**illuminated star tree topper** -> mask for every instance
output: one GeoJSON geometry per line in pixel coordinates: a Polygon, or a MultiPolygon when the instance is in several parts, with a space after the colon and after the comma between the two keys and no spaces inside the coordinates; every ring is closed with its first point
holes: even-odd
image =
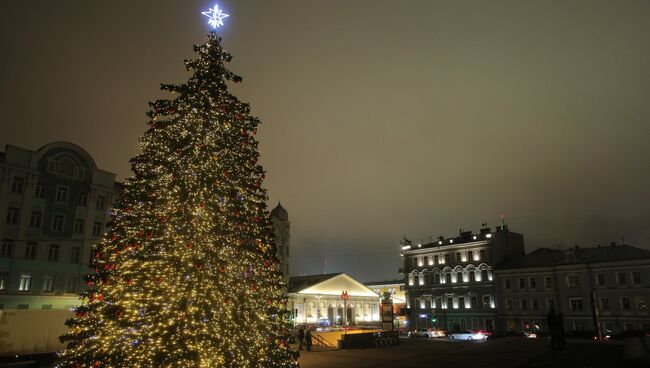
{"type": "Polygon", "coordinates": [[[212,28],[216,28],[224,25],[223,19],[229,16],[228,14],[224,14],[222,10],[218,8],[218,5],[215,5],[214,7],[205,12],[202,12],[202,14],[210,18],[208,22],[212,28]]]}

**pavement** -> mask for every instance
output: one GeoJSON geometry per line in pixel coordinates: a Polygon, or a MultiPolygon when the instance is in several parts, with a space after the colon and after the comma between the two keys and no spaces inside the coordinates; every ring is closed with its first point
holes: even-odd
{"type": "Polygon", "coordinates": [[[528,339],[513,337],[506,337],[497,339],[489,339],[484,342],[469,342],[449,341],[445,339],[400,339],[400,345],[391,347],[363,349],[306,351],[302,351],[299,360],[301,368],[323,368],[348,366],[357,368],[374,367],[408,368],[413,367],[421,368],[446,366],[479,368],[532,367],[538,368],[570,366],[575,367],[605,367],[610,368],[622,366],[622,345],[603,344],[586,342],[575,343],[567,342],[567,350],[560,352],[552,352],[547,339],[528,339]]]}

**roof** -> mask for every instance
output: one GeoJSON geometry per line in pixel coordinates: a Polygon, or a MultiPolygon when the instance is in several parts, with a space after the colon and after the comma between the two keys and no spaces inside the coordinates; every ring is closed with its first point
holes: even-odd
{"type": "Polygon", "coordinates": [[[288,213],[286,209],[282,206],[280,202],[278,202],[278,205],[272,210],[270,216],[275,217],[285,221],[288,221],[288,213]]]}
{"type": "Polygon", "coordinates": [[[304,295],[310,295],[339,296],[345,291],[350,297],[368,297],[377,298],[379,295],[362,283],[345,273],[333,273],[331,274],[291,277],[289,281],[288,293],[292,293],[304,295]]]}
{"type": "Polygon", "coordinates": [[[391,280],[375,281],[367,282],[363,283],[368,286],[371,285],[387,285],[400,284],[404,284],[404,279],[395,279],[391,280]]]}
{"type": "Polygon", "coordinates": [[[584,248],[578,247],[562,250],[547,248],[540,248],[527,254],[526,256],[508,261],[501,268],[507,269],[514,268],[540,267],[570,264],[576,264],[608,262],[637,259],[650,259],[650,251],[632,246],[628,245],[614,245],[610,246],[600,246],[584,248]]]}
{"type": "Polygon", "coordinates": [[[303,276],[290,277],[289,281],[288,290],[289,293],[298,292],[302,290],[307,289],[324,281],[332,278],[343,273],[332,273],[330,274],[323,274],[303,276]]]}

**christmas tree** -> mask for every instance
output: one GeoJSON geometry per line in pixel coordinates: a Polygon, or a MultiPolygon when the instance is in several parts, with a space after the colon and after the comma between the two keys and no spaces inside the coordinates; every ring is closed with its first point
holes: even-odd
{"type": "Polygon", "coordinates": [[[283,283],[272,243],[272,226],[266,210],[266,191],[261,187],[265,171],[257,164],[259,155],[254,136],[260,121],[250,115],[250,107],[228,92],[227,82],[240,82],[240,78],[224,67],[232,57],[222,49],[220,38],[211,31],[205,43],[194,47],[198,57],[184,62],[192,75],[185,84],[163,84],[161,89],[173,93],[174,99],[158,100],[150,104],[150,127],[140,140],[142,152],[131,161],[134,175],[126,180],[113,210],[112,225],[102,241],[94,249],[92,265],[96,271],[86,277],[88,288],[81,296],[82,303],[67,324],[71,329],[60,338],[67,346],[60,354],[58,367],[294,367],[298,364],[286,341],[288,335],[284,307],[283,283]]]}

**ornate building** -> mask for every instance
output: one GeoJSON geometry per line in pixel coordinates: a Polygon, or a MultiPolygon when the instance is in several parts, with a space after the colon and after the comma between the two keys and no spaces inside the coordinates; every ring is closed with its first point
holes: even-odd
{"type": "Polygon", "coordinates": [[[53,142],[34,151],[9,145],[0,154],[0,210],[4,216],[0,223],[0,308],[3,317],[0,332],[0,347],[12,353],[54,351],[58,348],[58,335],[66,329],[63,323],[70,315],[69,309],[79,303],[78,294],[85,287],[82,276],[90,272],[89,265],[92,245],[96,243],[102,235],[109,220],[109,213],[118,185],[115,181],[115,174],[99,169],[90,155],[79,146],[66,142],[53,142]],[[34,339],[32,333],[39,330],[39,339],[34,339]]]}
{"type": "Polygon", "coordinates": [[[440,238],[433,243],[413,245],[408,239],[402,238],[401,245],[404,266],[401,271],[404,275],[406,293],[407,315],[410,329],[433,327],[451,330],[476,329],[495,330],[497,315],[497,299],[493,270],[509,259],[524,256],[523,235],[512,232],[504,225],[493,232],[488,228],[483,228],[476,235],[470,231],[461,231],[459,236],[451,238],[440,238]]]}

